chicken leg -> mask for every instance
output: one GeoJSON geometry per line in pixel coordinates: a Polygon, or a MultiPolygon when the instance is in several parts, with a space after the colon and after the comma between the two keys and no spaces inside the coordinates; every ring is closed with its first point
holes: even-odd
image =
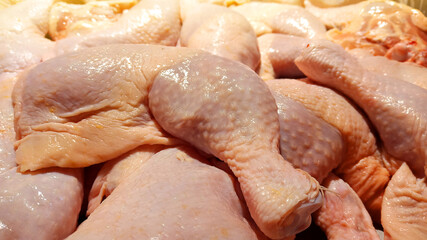
{"type": "Polygon", "coordinates": [[[357,109],[346,98],[334,91],[325,87],[319,86],[309,81],[287,79],[267,81],[267,84],[272,87],[283,96],[287,96],[301,103],[320,118],[324,120],[339,130],[346,146],[345,150],[344,159],[334,171],[355,190],[364,203],[371,214],[376,220],[380,221],[380,212],[382,200],[382,195],[390,177],[387,169],[382,166],[382,158],[376,145],[376,141],[365,119],[357,109]]]}
{"type": "Polygon", "coordinates": [[[239,63],[208,55],[202,55],[195,58],[190,62],[183,62],[163,71],[156,77],[149,95],[149,106],[155,118],[164,129],[173,135],[185,140],[202,150],[213,155],[226,162],[239,180],[242,190],[252,216],[257,224],[264,233],[271,238],[277,239],[291,236],[308,227],[310,223],[310,213],[314,211],[319,207],[320,199],[318,192],[318,183],[304,171],[296,170],[286,161],[281,156],[278,149],[279,129],[277,110],[274,99],[265,83],[252,71],[248,71],[239,63]]]}
{"type": "Polygon", "coordinates": [[[53,166],[68,167],[85,167],[115,158],[143,144],[156,144],[169,145],[177,143],[176,139],[164,132],[150,114],[148,107],[148,91],[156,74],[162,69],[180,61],[189,60],[195,55],[200,54],[200,51],[190,49],[143,45],[107,45],[109,46],[90,48],[47,60],[21,76],[14,90],[15,129],[17,134],[16,151],[16,159],[21,171],[34,170],[53,166]]]}
{"type": "Polygon", "coordinates": [[[270,2],[250,2],[231,8],[235,11],[246,17],[251,24],[258,36],[268,33],[279,33],[307,38],[321,38],[325,36],[326,31],[325,27],[318,18],[302,7],[288,4],[282,4],[270,2]]]}
{"type": "Polygon", "coordinates": [[[424,176],[427,171],[426,165],[427,159],[427,109],[425,105],[427,101],[427,90],[407,82],[376,74],[363,69],[359,64],[356,58],[349,54],[340,46],[328,41],[316,41],[303,51],[296,61],[297,66],[309,77],[315,81],[336,89],[352,99],[366,112],[369,118],[378,131],[386,151],[397,159],[407,162],[416,176],[424,176]]]}

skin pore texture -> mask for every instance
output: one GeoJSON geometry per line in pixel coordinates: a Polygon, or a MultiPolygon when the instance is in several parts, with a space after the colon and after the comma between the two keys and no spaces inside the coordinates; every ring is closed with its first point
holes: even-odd
{"type": "Polygon", "coordinates": [[[311,219],[310,214],[320,206],[321,199],[318,182],[303,171],[295,169],[279,155],[279,125],[277,108],[269,89],[259,77],[242,64],[192,49],[139,45],[111,45],[68,54],[43,62],[20,78],[19,85],[14,92],[15,117],[18,140],[17,147],[17,160],[22,171],[54,166],[71,167],[82,167],[110,160],[142,144],[155,144],[170,145],[179,142],[167,133],[186,141],[226,162],[237,177],[252,216],[262,231],[271,238],[290,237],[308,227],[311,219]],[[43,145],[42,151],[34,149],[35,143],[43,145]],[[90,92],[80,91],[83,83],[90,92]],[[204,95],[195,89],[206,89],[204,95]],[[219,112],[212,117],[212,110],[219,112]],[[37,96],[51,96],[41,99],[37,96]]]}

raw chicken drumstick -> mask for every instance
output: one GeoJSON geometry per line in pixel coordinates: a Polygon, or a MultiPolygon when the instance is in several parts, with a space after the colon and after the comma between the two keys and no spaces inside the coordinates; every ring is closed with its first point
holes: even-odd
{"type": "Polygon", "coordinates": [[[278,108],[280,127],[280,149],[281,155],[295,167],[306,171],[320,183],[327,177],[329,173],[341,163],[344,157],[345,149],[345,144],[339,131],[335,128],[306,108],[300,103],[284,95],[280,91],[275,91],[277,86],[276,81],[267,82],[274,96],[278,108]]]}
{"type": "Polygon", "coordinates": [[[377,148],[375,138],[370,129],[365,119],[357,109],[345,98],[331,89],[316,85],[309,81],[286,79],[280,80],[272,80],[267,82],[270,88],[284,96],[287,96],[301,103],[308,109],[340,131],[342,137],[346,148],[343,160],[335,171],[338,175],[352,187],[360,197],[375,220],[380,221],[380,212],[382,200],[382,195],[389,180],[389,172],[381,165],[381,156],[377,148]]]}
{"type": "MultiPolygon", "coordinates": [[[[266,34],[258,38],[258,41],[261,54],[261,65],[258,71],[260,75],[265,81],[280,78],[299,78],[305,76],[298,68],[294,62],[301,52],[312,40],[294,36],[289,36],[282,34],[266,34]]],[[[388,59],[382,56],[372,56],[364,50],[358,49],[354,49],[350,51],[353,55],[357,56],[360,66],[369,71],[373,71],[386,76],[395,78],[412,83],[423,88],[427,89],[427,68],[411,63],[404,63],[388,59]]]]}
{"type": "Polygon", "coordinates": [[[157,122],[168,132],[227,162],[239,180],[246,201],[252,216],[259,227],[268,236],[275,239],[292,236],[310,225],[310,214],[321,205],[318,182],[305,172],[294,168],[280,156],[278,147],[279,135],[279,126],[277,110],[274,99],[265,83],[252,71],[242,64],[193,49],[140,45],[109,45],[60,56],[40,64],[21,78],[14,95],[16,128],[19,140],[16,145],[17,160],[22,171],[43,168],[51,166],[82,167],[112,159],[143,144],[173,144],[178,142],[162,131],[157,122]],[[151,117],[148,105],[155,119],[151,117]]]}
{"type": "Polygon", "coordinates": [[[327,188],[324,192],[324,202],[322,206],[314,215],[315,222],[324,230],[329,239],[379,239],[373,226],[372,221],[365,207],[360,199],[355,192],[351,189],[349,185],[330,172],[339,165],[344,158],[345,145],[340,132],[335,128],[327,123],[312,112],[304,107],[304,105],[281,94],[280,89],[280,84],[288,80],[268,81],[267,82],[275,97],[278,108],[280,125],[280,140],[281,154],[296,167],[308,172],[327,188]]]}
{"type": "Polygon", "coordinates": [[[255,33],[248,21],[241,15],[227,8],[211,4],[198,4],[190,6],[193,8],[186,11],[183,17],[183,24],[180,37],[180,46],[201,49],[216,55],[238,61],[244,63],[252,69],[256,69],[259,65],[260,57],[257,40],[255,33]]]}
{"type": "Polygon", "coordinates": [[[82,173],[81,169],[48,169],[26,174],[20,173],[16,167],[13,145],[15,138],[15,134],[13,130],[13,110],[11,96],[16,77],[21,72],[43,60],[46,53],[54,44],[44,38],[47,30],[47,17],[52,1],[48,0],[39,0],[37,1],[28,1],[0,10],[0,74],[0,193],[0,239],[63,239],[75,230],[83,196],[82,173]]]}
{"type": "Polygon", "coordinates": [[[181,147],[164,150],[154,155],[142,165],[137,167],[91,215],[79,227],[77,231],[70,236],[67,240],[76,239],[244,239],[253,240],[258,239],[256,233],[245,218],[245,209],[236,194],[231,176],[221,170],[207,164],[206,160],[190,148],[181,147]]]}
{"type": "Polygon", "coordinates": [[[275,239],[290,237],[308,227],[311,219],[308,214],[316,210],[319,206],[321,197],[318,193],[318,183],[305,172],[296,170],[280,156],[278,147],[279,133],[279,125],[276,104],[267,86],[254,72],[246,70],[240,63],[205,54],[195,57],[190,61],[183,61],[161,72],[154,81],[149,96],[149,106],[155,118],[164,129],[173,135],[185,140],[203,151],[211,154],[226,162],[238,179],[250,211],[253,218],[262,231],[268,236],[275,239]]]}
{"type": "Polygon", "coordinates": [[[407,162],[416,176],[424,176],[426,171],[427,153],[427,109],[425,105],[427,101],[427,90],[407,82],[373,73],[363,69],[355,57],[346,52],[341,46],[325,40],[311,43],[296,60],[297,66],[309,77],[315,81],[336,89],[340,91],[355,101],[367,114],[369,118],[378,131],[386,151],[395,158],[407,162]]]}

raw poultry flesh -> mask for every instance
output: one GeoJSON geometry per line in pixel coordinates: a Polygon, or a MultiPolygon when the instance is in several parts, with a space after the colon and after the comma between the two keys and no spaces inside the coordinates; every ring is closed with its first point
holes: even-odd
{"type": "Polygon", "coordinates": [[[320,9],[313,6],[312,11],[316,16],[326,19],[323,21],[341,21],[343,17],[347,19],[341,22],[334,22],[330,24],[333,28],[327,32],[327,37],[347,49],[353,49],[355,48],[367,50],[373,55],[386,56],[387,58],[403,62],[413,62],[422,66],[427,67],[427,20],[422,13],[405,5],[390,1],[373,1],[361,2],[353,5],[341,7],[334,9],[320,9]]]}
{"type": "Polygon", "coordinates": [[[371,56],[362,56],[358,57],[359,64],[364,68],[369,71],[378,73],[383,75],[387,77],[390,77],[409,82],[422,88],[427,89],[427,68],[413,64],[409,63],[403,63],[396,61],[390,60],[386,58],[379,56],[371,56]]]}
{"type": "Polygon", "coordinates": [[[81,169],[51,169],[22,174],[16,167],[0,174],[0,224],[1,222],[0,235],[0,239],[63,239],[75,230],[83,196],[82,175],[81,169]]]}
{"type": "Polygon", "coordinates": [[[160,129],[159,125],[168,132],[227,162],[238,178],[252,215],[263,232],[275,238],[290,236],[307,227],[310,222],[310,214],[318,208],[320,199],[317,182],[304,172],[296,170],[280,156],[277,145],[279,136],[278,119],[275,102],[264,82],[252,71],[244,65],[199,51],[190,49],[142,45],[110,45],[105,47],[91,48],[65,55],[43,62],[23,76],[15,89],[15,113],[18,138],[16,160],[23,171],[55,166],[70,167],[83,167],[112,159],[142,144],[172,144],[177,143],[160,129]],[[48,101],[43,97],[38,101],[32,101],[39,96],[50,96],[48,101]],[[287,218],[294,219],[298,216],[299,222],[286,222],[287,218]],[[52,68],[59,70],[52,74],[52,68]],[[151,57],[156,52],[156,58],[151,57]],[[282,201],[288,202],[283,206],[282,201]]]}
{"type": "Polygon", "coordinates": [[[277,109],[274,99],[265,83],[253,71],[244,71],[245,67],[239,63],[208,55],[200,55],[193,61],[185,61],[161,72],[154,81],[149,97],[149,105],[154,117],[165,130],[176,136],[189,142],[198,148],[219,158],[228,164],[238,179],[252,216],[259,227],[269,237],[278,239],[291,236],[308,227],[311,219],[310,214],[318,208],[321,202],[318,182],[305,172],[296,170],[280,156],[278,147],[279,129],[277,109]]]}
{"type": "Polygon", "coordinates": [[[199,4],[195,6],[190,5],[191,9],[186,10],[186,14],[182,16],[183,22],[180,39],[180,46],[201,49],[216,55],[244,63],[252,69],[256,69],[259,63],[260,54],[258,48],[256,36],[254,31],[248,21],[241,15],[227,8],[209,4],[199,4]]]}
{"type": "Polygon", "coordinates": [[[143,145],[115,159],[109,161],[104,164],[97,174],[96,178],[89,193],[87,215],[90,215],[101,203],[103,199],[109,196],[118,185],[140,166],[150,159],[153,155],[167,147],[160,145],[143,145]]]}
{"type": "Polygon", "coordinates": [[[373,216],[378,220],[380,217],[380,211],[382,200],[382,194],[389,180],[389,173],[381,164],[381,158],[378,153],[375,138],[362,114],[346,99],[341,95],[331,89],[316,85],[311,82],[300,80],[285,79],[283,80],[273,80],[267,82],[270,87],[281,94],[302,103],[306,108],[331,125],[340,131],[345,146],[345,150],[343,158],[335,172],[338,175],[346,181],[357,193],[373,216]]]}
{"type": "Polygon", "coordinates": [[[107,28],[101,28],[93,29],[89,33],[62,39],[56,43],[56,47],[55,51],[57,55],[78,50],[79,49],[97,46],[106,44],[121,43],[131,43],[135,44],[140,43],[168,45],[174,46],[178,40],[180,32],[180,9],[178,0],[145,0],[140,2],[107,28]]]}
{"type": "Polygon", "coordinates": [[[324,25],[313,15],[302,7],[291,5],[287,5],[275,3],[249,2],[249,3],[237,6],[232,9],[246,17],[251,24],[258,36],[268,33],[279,33],[309,38],[324,37],[326,30],[324,25]]]}
{"type": "Polygon", "coordinates": [[[134,6],[138,2],[135,0],[122,0],[120,1],[97,1],[89,2],[86,4],[72,4],[64,2],[56,2],[52,7],[50,11],[49,26],[49,35],[53,41],[72,36],[80,36],[93,31],[98,28],[107,28],[119,19],[122,14],[134,6]]]}
{"type": "Polygon", "coordinates": [[[201,52],[190,49],[142,45],[109,45],[105,47],[84,49],[87,51],[75,52],[57,57],[46,61],[29,70],[27,74],[22,75],[14,91],[14,102],[17,139],[16,160],[22,171],[39,169],[53,166],[70,167],[85,167],[115,158],[143,144],[156,144],[171,145],[177,141],[161,129],[150,113],[148,107],[148,91],[156,75],[165,68],[182,61],[189,60],[201,52]]]}
{"type": "Polygon", "coordinates": [[[157,153],[144,164],[136,168],[89,217],[68,239],[180,239],[257,239],[256,234],[245,218],[247,211],[240,201],[234,189],[232,178],[222,171],[209,165],[207,161],[190,148],[171,148],[157,153]]]}
{"type": "Polygon", "coordinates": [[[296,167],[302,169],[308,173],[321,183],[328,174],[342,162],[344,155],[344,151],[346,147],[339,130],[332,126],[309,110],[301,103],[287,96],[284,92],[280,91],[282,86],[282,82],[287,80],[275,80],[267,82],[275,98],[278,108],[280,128],[280,148],[282,156],[296,167]]]}
{"type": "Polygon", "coordinates": [[[407,165],[404,163],[392,178],[385,192],[383,204],[382,221],[387,239],[409,239],[418,240],[425,239],[427,232],[427,223],[425,220],[427,217],[427,187],[425,179],[417,179],[407,165]]]}
{"type": "Polygon", "coordinates": [[[0,141],[0,239],[63,239],[75,230],[83,196],[82,169],[65,169],[53,168],[27,173],[21,173],[16,166],[13,146],[15,138],[12,101],[11,97],[13,87],[17,77],[25,68],[33,66],[43,60],[45,54],[53,44],[43,36],[47,31],[47,14],[52,1],[46,0],[35,1],[37,7],[33,6],[34,2],[27,2],[4,9],[0,15],[0,40],[1,44],[0,51],[1,58],[0,81],[0,104],[1,108],[0,121],[1,136],[0,141]]]}
{"type": "Polygon", "coordinates": [[[281,82],[288,80],[279,80],[275,81],[269,81],[269,85],[274,94],[278,107],[280,126],[281,140],[280,144],[281,148],[281,154],[296,167],[308,172],[327,188],[323,190],[324,202],[321,207],[314,215],[315,222],[325,231],[328,239],[379,239],[372,224],[372,220],[359,197],[349,185],[334,175],[331,171],[339,165],[343,160],[345,145],[340,133],[337,129],[318,117],[312,112],[304,107],[304,105],[283,95],[280,90],[281,82]]]}
{"type": "Polygon", "coordinates": [[[20,3],[9,1],[0,13],[0,239],[13,239],[211,239],[320,239],[319,235],[309,236],[314,224],[318,225],[329,239],[379,239],[374,227],[384,230],[384,239],[427,239],[426,216],[427,131],[426,28],[427,18],[420,12],[404,5],[382,0],[358,1],[299,0],[269,1],[227,0],[63,0],[27,0],[20,3]],[[312,224],[307,234],[299,235],[312,224]]]}
{"type": "Polygon", "coordinates": [[[356,59],[339,46],[328,41],[319,41],[306,48],[296,61],[297,66],[309,77],[315,81],[336,89],[345,94],[358,104],[364,110],[379,133],[386,150],[393,156],[407,163],[417,176],[423,176],[427,171],[427,109],[424,105],[427,101],[427,90],[410,83],[364,70],[356,59]]]}
{"type": "Polygon", "coordinates": [[[266,81],[281,78],[300,78],[305,76],[298,68],[294,62],[302,50],[306,47],[310,40],[305,38],[290,35],[276,34],[266,34],[258,37],[258,42],[261,54],[261,61],[258,73],[262,79],[266,81]]]}
{"type": "Polygon", "coordinates": [[[350,239],[365,239],[380,240],[373,226],[372,221],[362,202],[348,184],[331,173],[325,180],[323,184],[328,188],[324,190],[324,194],[325,202],[315,215],[315,221],[326,233],[329,240],[350,239]]]}

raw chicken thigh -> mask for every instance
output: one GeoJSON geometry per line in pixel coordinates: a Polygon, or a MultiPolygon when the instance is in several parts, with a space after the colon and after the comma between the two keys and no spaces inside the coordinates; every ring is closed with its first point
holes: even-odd
{"type": "Polygon", "coordinates": [[[258,239],[255,232],[245,218],[246,212],[235,192],[232,178],[222,171],[207,164],[206,160],[190,148],[172,148],[157,153],[142,165],[135,169],[93,213],[79,226],[78,230],[67,239],[249,239],[258,239]]]}
{"type": "MultiPolygon", "coordinates": [[[[32,65],[39,63],[48,56],[53,43],[44,37],[47,31],[48,16],[49,10],[53,0],[38,0],[32,2],[28,1],[0,10],[0,75],[4,73],[14,73],[22,70],[32,65]]],[[[0,81],[4,78],[0,77],[0,81]]]]}
{"type": "Polygon", "coordinates": [[[179,62],[189,60],[201,52],[196,50],[143,45],[109,45],[105,47],[91,48],[50,59],[38,65],[21,77],[14,91],[15,115],[15,129],[19,140],[16,144],[16,160],[22,171],[39,169],[53,166],[70,167],[85,167],[115,158],[143,144],[157,144],[170,145],[178,142],[161,129],[151,115],[148,108],[148,91],[156,75],[164,68],[179,62]]]}

